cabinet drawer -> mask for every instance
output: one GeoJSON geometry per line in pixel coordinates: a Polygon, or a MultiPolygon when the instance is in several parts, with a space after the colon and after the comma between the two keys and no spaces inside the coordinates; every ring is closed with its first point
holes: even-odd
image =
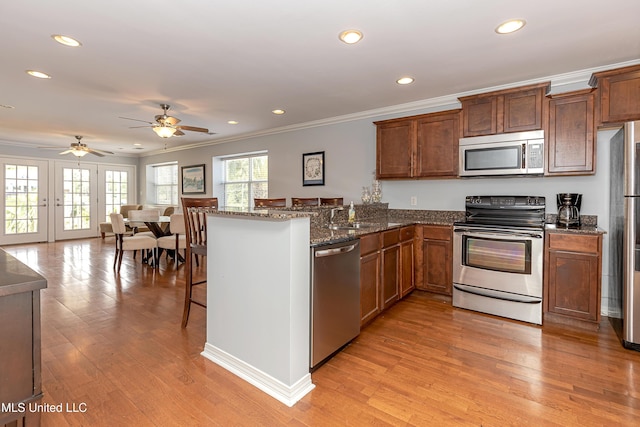
{"type": "Polygon", "coordinates": [[[423,239],[444,240],[448,241],[451,240],[451,227],[447,226],[432,226],[425,225],[423,228],[423,239]]]}
{"type": "Polygon", "coordinates": [[[415,227],[413,226],[409,226],[405,227],[400,228],[400,239],[401,241],[410,240],[414,238],[415,232],[415,227]]]}
{"type": "Polygon", "coordinates": [[[549,248],[553,250],[560,250],[589,253],[599,253],[599,235],[566,234],[556,233],[548,233],[549,244],[549,248]]]}
{"type": "Polygon", "coordinates": [[[375,252],[379,250],[379,233],[371,233],[373,234],[368,234],[360,237],[360,251],[362,256],[375,252]]]}
{"type": "Polygon", "coordinates": [[[384,248],[395,245],[399,242],[399,238],[400,234],[399,229],[392,229],[394,230],[390,230],[382,232],[382,247],[384,248]]]}

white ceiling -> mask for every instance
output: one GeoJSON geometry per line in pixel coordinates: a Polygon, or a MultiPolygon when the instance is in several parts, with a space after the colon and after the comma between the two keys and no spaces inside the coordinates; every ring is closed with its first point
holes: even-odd
{"type": "Polygon", "coordinates": [[[256,0],[250,1],[152,0],[15,0],[0,4],[0,104],[16,108],[0,108],[0,143],[66,146],[79,134],[90,147],[125,153],[143,153],[160,149],[221,140],[287,126],[391,106],[640,59],[640,0],[439,0],[256,0]],[[124,116],[153,122],[163,102],[171,105],[170,114],[181,119],[183,124],[207,128],[217,135],[188,132],[181,138],[160,139],[150,128],[128,128],[143,124],[119,118],[124,116]],[[509,18],[525,18],[527,27],[511,35],[497,35],[493,28],[509,18]],[[346,45],[338,40],[338,34],[349,27],[361,30],[365,38],[357,45],[346,45]],[[83,45],[79,49],[62,46],[50,39],[53,33],[76,37],[83,45]],[[49,73],[53,78],[41,81],[25,74],[28,68],[49,73]],[[408,74],[416,79],[412,85],[398,86],[394,80],[408,74]],[[276,116],[270,112],[275,108],[286,109],[286,115],[276,116]],[[238,120],[238,125],[227,124],[227,120],[238,120]],[[133,143],[142,143],[142,149],[135,149],[133,143]]]}

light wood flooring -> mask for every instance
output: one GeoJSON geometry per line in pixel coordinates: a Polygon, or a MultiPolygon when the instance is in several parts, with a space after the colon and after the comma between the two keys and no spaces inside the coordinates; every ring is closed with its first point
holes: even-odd
{"type": "Polygon", "coordinates": [[[599,333],[552,326],[539,327],[454,308],[445,299],[417,290],[366,327],[353,343],[311,375],[316,388],[291,409],[201,356],[205,339],[205,310],[194,305],[188,328],[180,328],[183,299],[184,268],[176,273],[172,262],[163,259],[159,271],[133,261],[127,252],[119,277],[113,270],[113,238],[4,247],[12,254],[48,278],[48,288],[42,291],[42,354],[44,403],[86,405],[86,412],[42,414],[42,426],[344,426],[631,426],[640,424],[640,353],[623,349],[609,323],[605,320],[599,333]]]}

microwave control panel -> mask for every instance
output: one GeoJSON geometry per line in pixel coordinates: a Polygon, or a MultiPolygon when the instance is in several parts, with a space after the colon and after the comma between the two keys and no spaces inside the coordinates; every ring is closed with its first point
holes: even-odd
{"type": "Polygon", "coordinates": [[[528,145],[527,160],[527,169],[538,169],[542,170],[544,166],[544,142],[539,142],[529,141],[528,145]]]}

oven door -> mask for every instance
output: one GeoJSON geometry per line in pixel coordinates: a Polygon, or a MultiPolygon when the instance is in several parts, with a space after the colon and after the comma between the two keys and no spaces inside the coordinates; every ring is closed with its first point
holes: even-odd
{"type": "Polygon", "coordinates": [[[520,231],[495,228],[474,228],[455,226],[454,231],[454,238],[453,283],[532,297],[542,298],[543,268],[543,231],[534,231],[526,230],[520,231]]]}

